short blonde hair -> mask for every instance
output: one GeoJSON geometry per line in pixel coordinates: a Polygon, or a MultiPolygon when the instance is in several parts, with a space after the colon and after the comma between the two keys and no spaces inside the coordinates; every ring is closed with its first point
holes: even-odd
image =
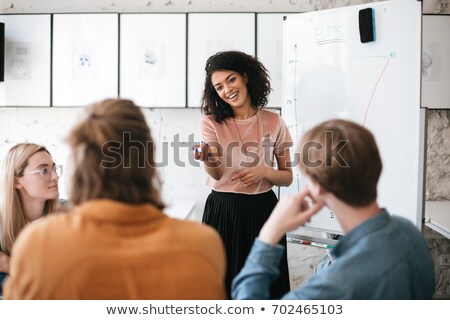
{"type": "Polygon", "coordinates": [[[305,133],[300,142],[300,150],[301,156],[300,167],[301,171],[326,190],[332,193],[338,198],[348,204],[356,207],[365,206],[376,200],[377,194],[377,185],[382,169],[382,163],[374,137],[370,131],[354,122],[339,119],[335,119],[320,123],[305,133]]]}
{"type": "MultiPolygon", "coordinates": [[[[23,171],[27,167],[29,159],[35,154],[42,151],[46,152],[50,155],[47,149],[43,146],[31,143],[22,143],[16,145],[9,150],[2,163],[1,174],[2,180],[0,183],[0,221],[1,225],[0,232],[0,239],[1,251],[10,255],[12,247],[18,235],[28,222],[25,216],[23,203],[19,192],[15,187],[15,178],[23,175],[23,171]]],[[[44,214],[54,213],[58,205],[58,198],[50,200],[47,200],[44,214]]]]}
{"type": "Polygon", "coordinates": [[[68,141],[71,147],[74,167],[72,173],[69,198],[72,204],[78,205],[85,201],[96,199],[110,199],[132,204],[150,203],[162,209],[164,205],[160,197],[160,181],[156,171],[154,157],[154,142],[141,109],[130,100],[114,99],[109,99],[85,107],[85,118],[69,134],[68,141]]]}

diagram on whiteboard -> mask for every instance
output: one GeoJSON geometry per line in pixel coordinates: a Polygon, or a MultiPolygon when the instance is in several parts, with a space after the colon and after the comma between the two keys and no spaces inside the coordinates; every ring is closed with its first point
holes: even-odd
{"type": "MultiPolygon", "coordinates": [[[[322,121],[333,118],[349,118],[364,126],[370,115],[373,100],[377,94],[378,85],[383,85],[383,76],[389,64],[389,57],[344,57],[336,60],[332,63],[321,61],[302,61],[299,57],[299,46],[294,44],[292,52],[292,59],[288,59],[288,69],[286,81],[292,81],[292,85],[288,86],[285,92],[285,107],[283,111],[285,116],[285,121],[294,140],[298,143],[303,133],[322,121]],[[372,65],[369,71],[363,67],[368,64],[372,65]],[[352,91],[355,86],[361,88],[356,92],[352,91]],[[359,74],[364,71],[364,75],[359,74]]],[[[300,191],[300,175],[296,175],[297,190],[300,191]]],[[[290,156],[294,159],[295,149],[290,156]]]]}
{"type": "MultiPolygon", "coordinates": [[[[358,25],[358,11],[369,5],[364,5],[313,12],[289,16],[284,22],[283,55],[283,94],[282,115],[294,141],[290,156],[294,161],[294,180],[290,187],[281,189],[282,195],[297,193],[307,187],[308,181],[298,170],[298,163],[301,159],[297,145],[305,131],[324,121],[335,118],[351,120],[368,128],[375,136],[383,162],[383,171],[378,185],[380,206],[387,206],[394,213],[405,216],[414,222],[417,211],[419,168],[420,92],[420,58],[421,54],[420,23],[420,5],[406,3],[393,5],[385,3],[369,4],[375,11],[376,41],[361,44],[358,25]],[[389,25],[400,17],[407,17],[401,27],[389,25]],[[406,38],[403,34],[411,34],[411,30],[417,30],[416,36],[406,38]],[[416,141],[409,144],[405,141],[416,141]]],[[[307,226],[331,233],[343,233],[340,226],[330,209],[323,209],[307,226]]]]}

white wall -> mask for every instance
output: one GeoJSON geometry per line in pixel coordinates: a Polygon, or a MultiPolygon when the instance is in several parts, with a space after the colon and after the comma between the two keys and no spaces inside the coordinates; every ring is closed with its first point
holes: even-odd
{"type": "MultiPolygon", "coordinates": [[[[175,135],[179,135],[179,141],[187,142],[190,135],[199,142],[199,129],[200,109],[143,109],[148,123],[151,128],[153,137],[157,144],[157,156],[162,157],[162,149],[166,147],[168,151],[168,165],[160,168],[160,174],[164,181],[163,192],[164,199],[170,204],[174,200],[195,200],[198,204],[196,211],[196,218],[200,219],[204,201],[210,190],[204,185],[205,175],[203,168],[194,166],[187,161],[189,149],[186,145],[179,148],[180,154],[179,158],[185,163],[184,167],[175,165],[174,148],[171,144],[175,140],[175,135]]],[[[82,112],[82,108],[0,108],[0,156],[3,160],[5,152],[14,144],[27,141],[42,144],[48,147],[56,162],[65,165],[68,157],[69,151],[64,141],[70,129],[82,112]]],[[[60,181],[62,198],[67,198],[65,176],[60,181]]]]}

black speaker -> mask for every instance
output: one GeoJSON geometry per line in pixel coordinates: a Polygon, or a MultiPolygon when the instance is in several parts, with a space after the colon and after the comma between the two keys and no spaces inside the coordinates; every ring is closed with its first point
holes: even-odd
{"type": "Polygon", "coordinates": [[[5,25],[4,23],[0,23],[0,82],[4,81],[4,77],[5,61],[5,25]]]}

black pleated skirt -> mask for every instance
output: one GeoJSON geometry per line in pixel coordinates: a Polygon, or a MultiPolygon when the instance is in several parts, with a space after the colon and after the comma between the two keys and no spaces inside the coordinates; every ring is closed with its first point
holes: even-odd
{"type": "MultiPolygon", "coordinates": [[[[225,247],[227,262],[227,268],[225,284],[228,295],[230,297],[232,280],[239,273],[243,266],[249,253],[254,241],[263,225],[270,215],[278,200],[276,196],[272,190],[265,193],[253,195],[219,192],[213,190],[207,199],[203,219],[203,223],[207,224],[216,229],[222,238],[225,247]]],[[[285,247],[285,252],[282,260],[280,264],[280,275],[276,281],[271,285],[271,299],[277,299],[290,290],[289,275],[287,262],[286,239],[284,236],[280,243],[285,247]]]]}

